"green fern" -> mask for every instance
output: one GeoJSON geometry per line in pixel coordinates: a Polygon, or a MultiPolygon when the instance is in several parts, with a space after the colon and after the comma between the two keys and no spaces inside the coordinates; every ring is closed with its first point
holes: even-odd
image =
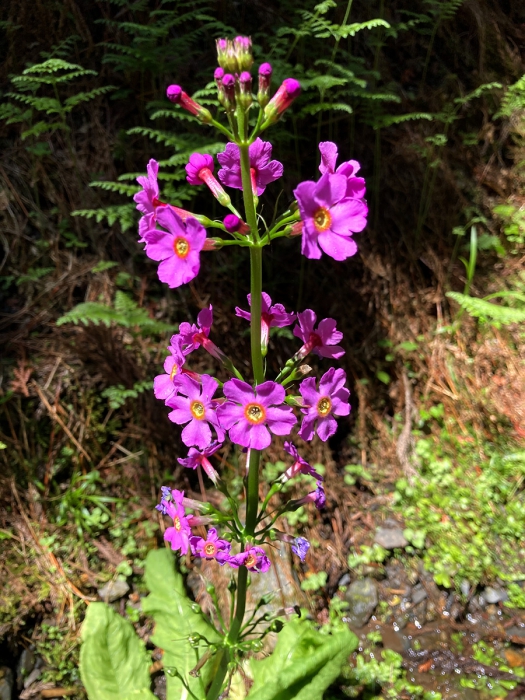
{"type": "Polygon", "coordinates": [[[150,381],[142,381],[134,384],[132,389],[127,389],[121,384],[109,387],[102,391],[101,396],[108,399],[109,407],[116,410],[123,406],[129,398],[137,398],[139,394],[147,390],[153,390],[153,383],[150,381]]]}
{"type": "Polygon", "coordinates": [[[525,296],[514,292],[498,293],[484,299],[475,298],[467,295],[456,292],[448,292],[447,296],[455,301],[472,316],[498,325],[506,325],[518,323],[523,323],[525,320],[525,308],[515,308],[491,303],[486,299],[498,296],[503,296],[517,300],[525,305],[525,296]]]}
{"type": "Polygon", "coordinates": [[[102,324],[108,327],[112,324],[128,328],[136,327],[151,333],[163,333],[173,330],[173,325],[164,323],[151,318],[148,314],[147,310],[139,307],[136,302],[120,290],[116,292],[113,307],[97,302],[89,302],[81,303],[55,321],[57,326],[72,323],[76,325],[82,324],[87,326],[91,323],[98,326],[102,324]]]}

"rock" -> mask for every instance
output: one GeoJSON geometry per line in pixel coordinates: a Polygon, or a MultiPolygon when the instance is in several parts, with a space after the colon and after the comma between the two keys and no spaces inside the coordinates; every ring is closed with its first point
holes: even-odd
{"type": "Polygon", "coordinates": [[[350,583],[351,579],[350,575],[349,573],[345,573],[341,578],[338,583],[338,587],[346,586],[350,583]]]}
{"type": "Polygon", "coordinates": [[[403,531],[399,528],[387,528],[379,527],[375,534],[374,541],[385,549],[390,550],[397,548],[402,548],[406,547],[408,543],[403,534],[403,531]]]}
{"type": "Polygon", "coordinates": [[[470,591],[470,584],[468,580],[464,579],[461,583],[460,586],[460,590],[463,596],[467,597],[469,595],[470,591]]]}
{"type": "Polygon", "coordinates": [[[13,686],[14,680],[13,673],[10,668],[3,666],[0,669],[0,700],[11,700],[12,696],[13,686]]]}
{"type": "Polygon", "coordinates": [[[155,696],[161,700],[166,700],[167,696],[167,681],[164,673],[155,677],[154,682],[154,686],[153,691],[155,696]]]}
{"type": "Polygon", "coordinates": [[[364,626],[370,618],[378,603],[378,597],[376,584],[371,578],[367,578],[355,581],[350,585],[345,593],[344,597],[349,606],[346,616],[347,620],[352,627],[360,628],[364,626]]]}
{"type": "Polygon", "coordinates": [[[33,648],[31,647],[23,650],[19,659],[17,666],[17,687],[19,691],[25,686],[25,680],[29,677],[35,666],[36,660],[35,654],[33,648]]]}
{"type": "Polygon", "coordinates": [[[483,599],[489,604],[494,604],[508,600],[508,595],[506,590],[500,588],[486,587],[482,593],[483,599]]]}
{"type": "Polygon", "coordinates": [[[420,603],[427,598],[427,593],[425,589],[422,584],[417,584],[412,591],[411,599],[413,604],[416,605],[420,603]]]}
{"type": "Polygon", "coordinates": [[[113,602],[121,598],[129,592],[130,588],[126,581],[118,579],[117,580],[108,582],[102,588],[98,589],[98,594],[103,601],[108,603],[113,602]]]}

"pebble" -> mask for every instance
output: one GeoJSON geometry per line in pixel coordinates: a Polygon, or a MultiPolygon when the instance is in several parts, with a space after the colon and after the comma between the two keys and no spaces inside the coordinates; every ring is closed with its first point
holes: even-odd
{"type": "Polygon", "coordinates": [[[13,679],[13,674],[10,668],[2,666],[0,669],[0,700],[11,700],[12,696],[14,677],[13,679]]]}
{"type": "Polygon", "coordinates": [[[500,588],[486,587],[481,594],[486,602],[489,604],[494,604],[508,600],[508,595],[506,590],[500,588]]]}
{"type": "Polygon", "coordinates": [[[406,547],[408,543],[403,534],[403,531],[399,528],[387,528],[379,527],[375,534],[374,541],[385,549],[390,550],[397,548],[402,548],[406,547]]]}
{"type": "Polygon", "coordinates": [[[422,584],[418,584],[413,588],[411,597],[414,605],[418,604],[427,598],[427,593],[425,589],[422,584]]]}
{"type": "Polygon", "coordinates": [[[378,597],[376,583],[370,578],[367,578],[355,581],[350,585],[345,593],[344,597],[349,606],[348,610],[345,615],[349,624],[353,627],[359,628],[364,626],[368,622],[378,603],[378,597]]]}
{"type": "Polygon", "coordinates": [[[19,692],[22,688],[27,687],[25,682],[35,667],[36,659],[34,651],[32,647],[23,650],[20,656],[17,666],[17,685],[19,692]]]}
{"type": "Polygon", "coordinates": [[[470,583],[468,580],[464,579],[461,583],[460,585],[460,589],[463,596],[467,597],[469,595],[470,591],[470,583]]]}
{"type": "Polygon", "coordinates": [[[127,582],[119,579],[109,582],[99,589],[98,590],[98,594],[103,601],[108,603],[113,602],[121,598],[129,592],[130,588],[127,582]]]}
{"type": "Polygon", "coordinates": [[[346,586],[351,582],[351,578],[349,573],[345,573],[340,579],[338,583],[338,585],[339,589],[341,587],[346,586]]]}

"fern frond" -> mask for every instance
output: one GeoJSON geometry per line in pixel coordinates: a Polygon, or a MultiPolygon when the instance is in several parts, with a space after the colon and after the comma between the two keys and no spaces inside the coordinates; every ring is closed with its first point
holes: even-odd
{"type": "Polygon", "coordinates": [[[64,101],[65,111],[69,112],[79,104],[92,100],[99,96],[107,93],[118,88],[112,85],[107,85],[96,88],[88,92],[82,92],[68,98],[64,101]]]}
{"type": "Polygon", "coordinates": [[[525,321],[525,309],[513,308],[506,306],[499,306],[483,299],[476,298],[463,294],[455,292],[448,292],[447,296],[455,301],[472,316],[483,320],[507,325],[517,323],[521,323],[525,321]]]}
{"type": "Polygon", "coordinates": [[[390,24],[384,20],[379,18],[374,19],[359,23],[354,23],[346,25],[340,25],[335,31],[337,37],[344,38],[352,37],[360,31],[365,29],[370,30],[379,27],[390,29],[390,24]]]}
{"type": "Polygon", "coordinates": [[[348,114],[352,114],[353,112],[352,108],[348,105],[344,103],[321,103],[313,105],[308,105],[301,110],[300,114],[309,114],[314,115],[320,112],[331,111],[344,111],[348,113],[348,114]]]}
{"type": "Polygon", "coordinates": [[[106,221],[110,227],[117,222],[120,224],[123,232],[136,225],[135,212],[135,208],[134,204],[125,204],[106,207],[107,208],[94,209],[76,210],[71,213],[72,216],[80,216],[90,219],[94,217],[97,223],[106,221]]]}
{"type": "Polygon", "coordinates": [[[413,120],[419,120],[421,119],[431,121],[433,120],[433,114],[418,112],[401,115],[394,115],[384,116],[377,120],[374,129],[383,128],[413,120]]]}
{"type": "Polygon", "coordinates": [[[328,75],[319,75],[312,78],[303,80],[301,82],[301,86],[305,91],[313,87],[317,87],[321,91],[326,91],[336,86],[342,86],[347,84],[348,80],[344,78],[340,78],[328,75]]]}
{"type": "Polygon", "coordinates": [[[102,189],[106,191],[115,192],[128,196],[131,196],[138,192],[141,188],[138,186],[125,184],[121,182],[105,181],[94,181],[88,184],[91,187],[97,187],[102,189]]]}

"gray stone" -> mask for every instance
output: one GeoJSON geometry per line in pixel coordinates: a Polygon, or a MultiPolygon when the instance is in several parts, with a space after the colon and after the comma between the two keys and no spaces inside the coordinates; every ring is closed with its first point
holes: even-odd
{"type": "Polygon", "coordinates": [[[470,591],[470,584],[468,580],[464,579],[461,583],[460,586],[460,590],[462,594],[466,597],[469,595],[470,591]]]}
{"type": "Polygon", "coordinates": [[[508,595],[506,590],[500,588],[486,587],[482,593],[483,599],[489,604],[494,604],[508,600],[508,595]]]}
{"type": "Polygon", "coordinates": [[[341,578],[338,583],[338,587],[346,586],[350,583],[351,579],[350,575],[349,573],[345,573],[341,578]]]}
{"type": "Polygon", "coordinates": [[[35,653],[32,647],[23,650],[19,659],[17,666],[17,686],[19,691],[26,686],[25,681],[34,669],[36,661],[35,653]]]}
{"type": "Polygon", "coordinates": [[[427,598],[427,593],[425,589],[422,584],[417,584],[413,589],[411,598],[414,605],[418,604],[427,598]]]}
{"type": "Polygon", "coordinates": [[[11,700],[12,696],[14,678],[13,673],[10,668],[2,666],[0,669],[0,700],[11,700]]]}
{"type": "Polygon", "coordinates": [[[129,592],[130,588],[126,581],[116,579],[118,580],[107,582],[102,588],[98,589],[98,594],[103,601],[108,602],[113,602],[121,598],[129,592]]]}
{"type": "Polygon", "coordinates": [[[390,550],[397,548],[402,548],[406,547],[408,543],[403,534],[403,531],[399,528],[387,528],[379,527],[375,534],[374,541],[385,549],[390,550]]]}
{"type": "Polygon", "coordinates": [[[376,584],[371,578],[367,578],[355,581],[348,587],[344,597],[349,606],[348,610],[345,616],[350,625],[357,628],[362,627],[368,622],[378,603],[378,597],[376,584]]]}

